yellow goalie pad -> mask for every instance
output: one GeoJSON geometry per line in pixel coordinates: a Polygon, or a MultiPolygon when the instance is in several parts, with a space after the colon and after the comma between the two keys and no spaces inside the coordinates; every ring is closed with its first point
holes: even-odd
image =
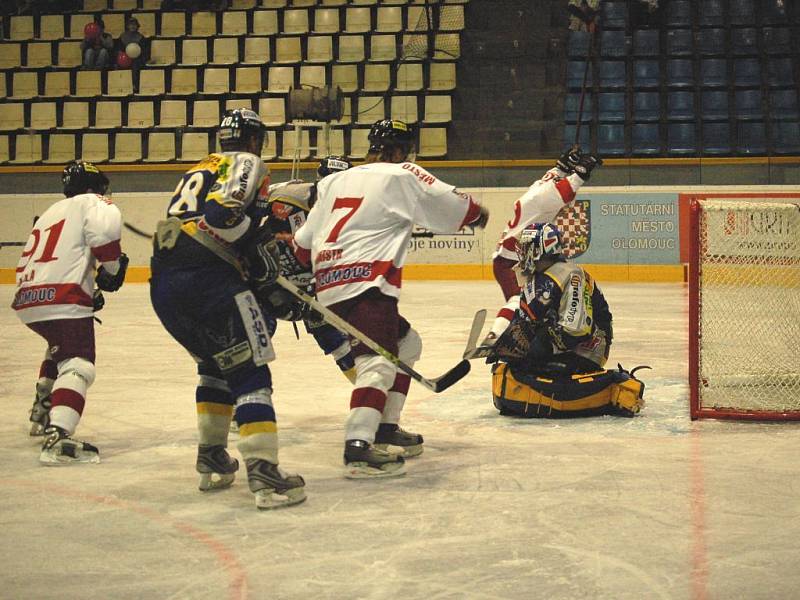
{"type": "Polygon", "coordinates": [[[643,396],[644,384],[623,370],[604,370],[551,379],[546,377],[512,372],[507,363],[499,362],[493,369],[493,380],[492,384],[494,405],[499,409],[501,414],[533,418],[555,418],[589,416],[608,414],[631,417],[640,411],[644,404],[643,396]]]}

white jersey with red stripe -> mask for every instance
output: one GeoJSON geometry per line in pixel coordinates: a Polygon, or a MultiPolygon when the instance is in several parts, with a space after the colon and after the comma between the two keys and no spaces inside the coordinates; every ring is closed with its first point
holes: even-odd
{"type": "Polygon", "coordinates": [[[295,234],[296,249],[301,261],[310,258],[315,275],[317,298],[325,305],[333,304],[356,296],[375,286],[388,296],[399,297],[402,268],[405,262],[412,229],[416,225],[437,233],[454,233],[480,216],[480,207],[470,195],[458,192],[454,186],[441,181],[420,167],[410,162],[396,163],[377,162],[366,164],[327,176],[318,183],[317,200],[309,214],[306,222],[295,234]]]}
{"type": "Polygon", "coordinates": [[[120,239],[122,218],[119,209],[107,198],[90,192],[58,201],[45,211],[37,221],[29,237],[16,269],[17,290],[12,306],[21,320],[25,323],[47,320],[90,317],[93,312],[92,298],[96,265],[98,261],[102,263],[114,263],[121,255],[120,239]]]}
{"type": "Polygon", "coordinates": [[[518,259],[516,251],[517,237],[525,227],[533,223],[542,222],[553,222],[562,208],[574,201],[577,191],[585,182],[576,174],[567,175],[558,168],[552,168],[545,173],[543,177],[532,184],[528,189],[514,204],[514,216],[508,223],[499,241],[492,258],[501,257],[516,261],[518,259]]]}

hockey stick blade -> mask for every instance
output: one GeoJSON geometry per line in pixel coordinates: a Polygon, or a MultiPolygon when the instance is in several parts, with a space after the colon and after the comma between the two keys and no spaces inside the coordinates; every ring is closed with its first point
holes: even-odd
{"type": "Polygon", "coordinates": [[[424,377],[419,373],[365,334],[322,304],[315,298],[298,288],[280,274],[276,279],[277,284],[321,314],[324,320],[341,331],[357,339],[376,353],[382,356],[419,383],[433,392],[438,393],[451,386],[465,376],[470,370],[470,364],[463,365],[466,361],[462,361],[454,367],[438,378],[430,379],[424,377]]]}
{"type": "Polygon", "coordinates": [[[466,359],[468,354],[476,348],[478,339],[486,319],[487,312],[486,309],[480,309],[474,315],[468,339],[462,358],[466,359]]]}

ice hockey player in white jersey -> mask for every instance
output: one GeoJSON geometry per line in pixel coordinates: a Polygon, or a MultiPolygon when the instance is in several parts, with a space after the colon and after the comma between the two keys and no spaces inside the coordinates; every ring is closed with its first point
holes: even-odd
{"type": "MultiPolygon", "coordinates": [[[[472,199],[408,160],[415,144],[415,133],[406,123],[396,120],[380,120],[373,125],[368,135],[370,147],[364,164],[329,176],[318,183],[317,201],[306,222],[295,234],[298,257],[312,262],[318,300],[407,364],[412,365],[420,357],[422,346],[420,336],[397,311],[403,268],[413,227],[417,225],[438,233],[455,232],[465,226],[485,227],[489,213],[472,199]]],[[[350,400],[350,412],[346,423],[344,456],[346,476],[351,478],[388,477],[404,474],[404,456],[384,450],[389,446],[401,447],[407,457],[422,452],[423,436],[401,430],[399,421],[410,383],[409,376],[397,370],[393,363],[358,343],[354,348],[356,381],[350,400]]]]}
{"type": "Polygon", "coordinates": [[[167,209],[168,218],[158,224],[151,263],[151,302],[164,327],[197,361],[199,380],[195,393],[199,442],[196,464],[201,492],[231,487],[240,463],[226,451],[232,416],[237,421],[239,433],[238,450],[245,462],[249,486],[258,509],[273,509],[305,501],[304,481],[301,476],[284,472],[278,465],[278,442],[276,417],[272,399],[273,387],[269,365],[275,356],[269,329],[270,315],[265,313],[259,300],[271,292],[280,267],[267,229],[259,227],[267,213],[268,169],[260,158],[266,130],[257,113],[244,108],[226,111],[218,131],[221,152],[208,155],[181,177],[167,209]]]}
{"type": "Polygon", "coordinates": [[[120,245],[122,218],[119,210],[105,194],[110,181],[94,164],[78,161],[67,164],[62,175],[63,191],[66,198],[55,203],[38,218],[29,237],[16,269],[17,291],[12,305],[21,321],[47,341],[48,348],[41,368],[31,415],[31,435],[45,435],[39,461],[46,466],[99,462],[99,451],[94,445],[72,438],[82,416],[88,391],[95,378],[95,341],[93,311],[102,307],[102,295],[94,288],[108,292],[118,291],[124,281],[128,260],[120,245]]]}
{"type": "Polygon", "coordinates": [[[602,160],[594,155],[582,152],[578,147],[563,153],[556,163],[555,167],[547,171],[542,178],[534,182],[522,196],[514,203],[514,212],[497,244],[497,248],[493,256],[493,274],[503,293],[506,303],[499,311],[489,334],[483,343],[490,343],[505,329],[519,304],[519,296],[520,288],[512,269],[518,260],[516,249],[519,235],[529,224],[541,222],[553,222],[561,210],[573,202],[580,187],[588,180],[594,168],[602,164],[602,160]]]}

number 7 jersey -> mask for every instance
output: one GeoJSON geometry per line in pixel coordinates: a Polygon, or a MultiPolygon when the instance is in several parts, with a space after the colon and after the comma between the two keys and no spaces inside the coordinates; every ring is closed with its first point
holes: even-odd
{"type": "Polygon", "coordinates": [[[83,194],[61,200],[49,207],[36,222],[27,242],[16,269],[17,290],[12,306],[24,323],[46,320],[90,317],[93,312],[92,299],[96,262],[112,262],[120,257],[121,212],[109,199],[95,194],[83,194]]]}

